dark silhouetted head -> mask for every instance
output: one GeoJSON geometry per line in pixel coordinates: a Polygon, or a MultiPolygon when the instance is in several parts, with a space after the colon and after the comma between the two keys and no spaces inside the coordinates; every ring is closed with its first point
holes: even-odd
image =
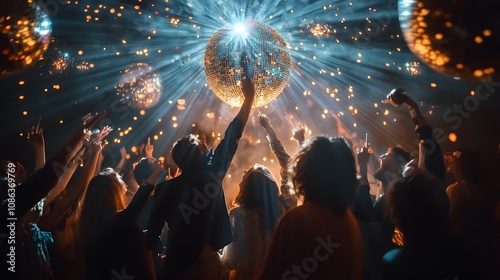
{"type": "Polygon", "coordinates": [[[293,178],[296,193],[304,197],[304,201],[314,201],[328,206],[333,210],[337,212],[344,212],[352,201],[355,194],[354,186],[358,184],[353,153],[346,143],[345,140],[339,137],[333,137],[322,135],[316,136],[305,141],[294,161],[293,168],[294,173],[293,178]]]}
{"type": "Polygon", "coordinates": [[[171,150],[172,159],[179,168],[184,172],[188,171],[197,167],[201,165],[206,154],[208,152],[208,148],[205,143],[201,141],[193,134],[190,134],[177,140],[174,144],[171,150]]]}

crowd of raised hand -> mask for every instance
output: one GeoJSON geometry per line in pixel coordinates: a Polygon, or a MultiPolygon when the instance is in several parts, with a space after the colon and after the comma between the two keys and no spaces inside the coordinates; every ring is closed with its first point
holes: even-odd
{"type": "Polygon", "coordinates": [[[364,279],[368,280],[403,279],[500,279],[500,210],[498,182],[490,180],[480,156],[474,150],[465,148],[444,152],[434,138],[432,129],[421,114],[418,104],[401,89],[392,90],[387,98],[393,106],[406,106],[414,123],[419,152],[416,158],[398,145],[391,146],[380,158],[380,165],[372,172],[383,192],[373,199],[368,178],[370,159],[373,155],[368,144],[357,153],[348,138],[332,135],[315,135],[307,137],[304,128],[295,131],[293,137],[299,145],[298,153],[289,155],[279,139],[285,135],[277,135],[268,117],[259,113],[259,121],[266,134],[269,145],[281,168],[277,175],[259,161],[247,168],[238,185],[238,193],[232,204],[228,206],[222,183],[232,162],[251,112],[255,93],[252,80],[244,77],[241,88],[245,99],[238,113],[227,127],[223,138],[216,147],[211,148],[193,134],[178,139],[171,148],[171,165],[167,167],[153,155],[154,149],[149,137],[136,154],[128,154],[125,148],[120,149],[120,160],[113,166],[103,165],[105,140],[112,128],[103,124],[107,112],[83,115],[80,126],[53,157],[45,158],[44,128],[32,126],[28,130],[27,142],[35,149],[34,170],[29,172],[20,164],[4,158],[0,163],[2,177],[1,210],[16,227],[3,227],[1,234],[2,255],[7,256],[2,275],[19,279],[267,279],[364,279]],[[12,250],[10,236],[15,236],[15,261],[8,255],[12,250]]]}

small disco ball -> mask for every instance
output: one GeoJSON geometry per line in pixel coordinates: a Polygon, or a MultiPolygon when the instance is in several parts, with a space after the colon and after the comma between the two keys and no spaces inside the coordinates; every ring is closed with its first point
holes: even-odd
{"type": "Polygon", "coordinates": [[[37,66],[47,71],[48,74],[62,74],[67,72],[75,65],[75,61],[74,56],[72,51],[67,44],[62,41],[58,39],[52,38],[49,49],[45,52],[37,66]]]}
{"type": "Polygon", "coordinates": [[[290,52],[285,41],[277,31],[267,24],[254,20],[246,20],[244,23],[224,26],[213,34],[206,47],[204,56],[205,74],[210,87],[218,98],[230,105],[240,107],[245,99],[241,89],[241,80],[245,75],[253,80],[255,88],[255,95],[253,106],[258,107],[265,105],[277,98],[283,90],[290,76],[291,60],[290,52]]]}
{"type": "Polygon", "coordinates": [[[422,71],[420,63],[417,61],[409,61],[405,63],[405,66],[408,73],[412,76],[421,75],[422,73],[422,71]]]}
{"type": "Polygon", "coordinates": [[[4,77],[16,74],[37,63],[49,46],[52,32],[52,23],[46,11],[36,1],[20,0],[13,0],[9,1],[0,1],[0,77],[4,77]]]}
{"type": "Polygon", "coordinates": [[[122,75],[116,88],[117,95],[120,96],[122,102],[124,102],[130,107],[134,109],[147,109],[152,107],[158,103],[161,97],[162,89],[160,75],[152,67],[145,63],[136,63],[129,66],[129,67],[122,71],[122,75]]]}

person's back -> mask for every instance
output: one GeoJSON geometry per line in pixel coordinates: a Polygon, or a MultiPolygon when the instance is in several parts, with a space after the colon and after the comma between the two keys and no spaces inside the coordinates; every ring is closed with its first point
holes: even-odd
{"type": "Polygon", "coordinates": [[[270,238],[267,238],[263,230],[263,225],[261,209],[256,208],[236,207],[230,211],[230,220],[232,221],[234,241],[225,248],[222,255],[222,260],[223,268],[230,271],[234,271],[234,279],[253,279],[262,269],[270,238]]]}
{"type": "Polygon", "coordinates": [[[362,241],[360,232],[355,218],[348,209],[343,213],[332,212],[327,206],[313,202],[307,202],[302,205],[288,211],[281,219],[269,248],[271,252],[265,259],[269,261],[274,260],[271,265],[267,266],[261,279],[362,279],[363,269],[362,241]]]}
{"type": "MultiPolygon", "coordinates": [[[[155,185],[149,184],[141,186],[129,205],[125,208],[123,197],[126,191],[126,187],[120,176],[113,169],[109,168],[104,170],[92,179],[86,193],[82,209],[79,227],[86,267],[86,279],[109,279],[121,275],[133,276],[139,279],[156,279],[153,260],[151,252],[147,249],[145,237],[142,231],[135,221],[155,185]]],[[[159,174],[160,167],[158,167],[154,174],[159,174]]]]}
{"type": "Polygon", "coordinates": [[[386,245],[381,252],[382,254],[393,248],[391,240],[394,230],[394,223],[388,219],[385,213],[385,197],[384,195],[388,186],[392,181],[401,179],[402,167],[412,159],[410,153],[406,151],[399,146],[395,146],[389,148],[386,154],[380,156],[380,166],[374,175],[376,179],[380,181],[384,192],[375,202],[373,205],[374,215],[374,220],[372,226],[380,235],[380,242],[386,245]]]}
{"type": "Polygon", "coordinates": [[[379,168],[374,172],[374,176],[381,184],[384,194],[377,198],[373,205],[373,218],[368,227],[367,244],[365,252],[369,261],[370,271],[368,272],[370,279],[377,279],[380,277],[378,267],[381,266],[382,257],[389,251],[398,247],[393,241],[393,237],[395,230],[395,225],[387,216],[385,212],[386,204],[386,198],[385,193],[387,188],[392,181],[401,179],[402,167],[412,159],[411,154],[398,145],[397,146],[389,147],[386,153],[379,157],[380,164],[379,168]]]}
{"type": "Polygon", "coordinates": [[[442,186],[444,182],[425,170],[417,169],[414,173],[403,179],[392,183],[388,188],[386,204],[388,214],[403,234],[403,245],[386,253],[383,258],[383,279],[456,279],[475,279],[473,277],[479,277],[475,261],[467,247],[461,238],[453,233],[450,226],[449,214],[449,200],[442,186]]]}
{"type": "Polygon", "coordinates": [[[355,186],[358,184],[354,159],[352,152],[343,139],[326,136],[317,136],[307,140],[302,146],[294,162],[294,171],[293,182],[298,194],[304,197],[304,204],[289,210],[280,220],[274,233],[267,253],[264,267],[259,279],[330,279],[334,278],[360,280],[363,276],[363,248],[361,236],[356,220],[348,208],[353,201],[355,194],[355,186]]]}
{"type": "Polygon", "coordinates": [[[169,228],[166,249],[165,272],[169,275],[177,275],[196,273],[219,273],[208,268],[210,272],[204,270],[218,262],[218,256],[216,252],[231,242],[231,233],[225,199],[221,184],[227,170],[228,165],[237,147],[237,140],[241,135],[243,128],[241,122],[235,121],[227,129],[226,136],[213,153],[206,148],[205,144],[192,135],[179,139],[172,148],[172,156],[183,172],[177,177],[158,184],[154,197],[154,203],[148,228],[150,248],[156,248],[155,240],[161,231],[160,225],[166,222],[169,228]],[[185,166],[179,158],[188,160],[185,166]],[[199,266],[193,266],[197,261],[199,266]]]}
{"type": "Polygon", "coordinates": [[[454,174],[456,182],[447,187],[446,192],[450,201],[450,219],[453,231],[467,242],[466,245],[472,252],[484,271],[491,271],[496,270],[497,264],[494,260],[495,258],[494,240],[494,232],[492,226],[492,219],[494,211],[494,205],[492,197],[494,197],[493,188],[495,184],[488,180],[486,174],[486,169],[481,156],[478,152],[468,148],[460,148],[451,153],[446,153],[445,156],[448,170],[454,174]]]}
{"type": "Polygon", "coordinates": [[[87,279],[109,279],[118,275],[125,277],[137,277],[137,279],[155,279],[153,259],[151,253],[145,246],[145,238],[141,230],[137,224],[131,223],[119,223],[120,217],[116,216],[108,221],[107,225],[100,230],[98,238],[87,240],[87,244],[84,252],[87,265],[87,279]]]}
{"type": "Polygon", "coordinates": [[[450,217],[457,233],[467,239],[471,239],[482,238],[478,235],[484,234],[491,220],[492,212],[486,203],[487,201],[487,193],[481,187],[469,182],[464,181],[451,184],[446,190],[451,202],[452,212],[450,217]]]}
{"type": "MultiPolygon", "coordinates": [[[[166,181],[159,184],[155,192],[153,215],[160,215],[168,225],[168,238],[166,244],[166,272],[171,273],[179,273],[188,269],[196,260],[203,250],[217,251],[231,241],[230,229],[224,194],[221,189],[211,187],[216,185],[216,180],[212,181],[207,171],[204,175],[198,173],[196,177],[182,174],[175,178],[166,181]]],[[[217,256],[211,253],[212,257],[217,256]]]]}
{"type": "Polygon", "coordinates": [[[160,237],[163,225],[167,221],[169,229],[166,248],[165,271],[166,275],[175,279],[220,279],[222,273],[219,258],[217,251],[221,249],[232,241],[230,225],[222,183],[238,146],[238,141],[241,137],[252,107],[255,92],[252,80],[246,77],[244,72],[244,77],[242,81],[242,91],[245,99],[237,115],[227,128],[224,137],[214,151],[208,149],[205,143],[192,134],[182,137],[175,142],[171,150],[172,158],[181,171],[181,175],[158,184],[154,197],[153,206],[148,224],[148,248],[156,253],[163,253],[160,237]]]}
{"type": "Polygon", "coordinates": [[[468,256],[459,238],[450,234],[448,239],[442,240],[438,243],[432,243],[424,241],[414,244],[405,244],[404,246],[393,249],[384,255],[381,268],[384,280],[397,280],[401,279],[414,280],[424,279],[429,280],[466,279],[473,279],[478,276],[474,274],[472,269],[468,269],[473,259],[468,256]]]}
{"type": "Polygon", "coordinates": [[[270,240],[281,215],[281,211],[278,198],[279,194],[278,185],[271,171],[266,167],[260,164],[255,164],[247,170],[246,170],[239,184],[240,191],[234,201],[236,207],[230,210],[230,220],[233,239],[232,243],[225,247],[222,253],[221,260],[224,271],[234,271],[234,280],[254,279],[260,272],[263,266],[265,257],[270,240]]]}

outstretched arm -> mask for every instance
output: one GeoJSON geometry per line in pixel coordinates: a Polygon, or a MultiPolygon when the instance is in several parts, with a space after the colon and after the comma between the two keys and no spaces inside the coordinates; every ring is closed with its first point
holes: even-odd
{"type": "MultiPolygon", "coordinates": [[[[217,177],[223,177],[228,169],[237,148],[237,143],[241,136],[248,120],[253,103],[255,92],[253,82],[250,78],[245,76],[242,80],[242,89],[245,99],[237,115],[226,130],[224,138],[217,147],[212,158],[212,163],[214,167],[213,171],[214,171],[217,177]]],[[[223,178],[217,178],[221,180],[223,178]]]]}
{"type": "Polygon", "coordinates": [[[76,182],[74,186],[68,190],[65,196],[55,205],[54,210],[46,214],[42,215],[38,223],[41,228],[47,231],[50,231],[54,229],[68,210],[76,203],[80,200],[94,175],[98,159],[101,154],[103,146],[102,141],[112,129],[106,126],[102,129],[97,137],[91,144],[91,154],[76,182]]]}
{"type": "Polygon", "coordinates": [[[300,147],[305,140],[305,137],[306,129],[303,125],[302,127],[296,130],[294,130],[293,138],[296,140],[299,146],[300,147]]]}
{"type": "Polygon", "coordinates": [[[248,69],[248,57],[244,51],[241,57],[241,63],[243,70],[243,77],[241,81],[242,88],[242,92],[245,98],[242,106],[236,118],[240,120],[245,127],[248,120],[251,109],[253,104],[255,93],[255,88],[248,69]]]}
{"type": "Polygon", "coordinates": [[[291,157],[286,151],[284,147],[278,138],[270,122],[269,118],[263,115],[259,115],[259,121],[261,125],[265,130],[267,135],[266,135],[269,142],[272,150],[278,160],[281,167],[282,168],[288,169],[288,165],[291,157]]]}
{"type": "Polygon", "coordinates": [[[261,125],[266,131],[266,136],[269,142],[271,149],[275,155],[280,165],[281,186],[288,186],[288,167],[291,157],[286,151],[284,147],[280,141],[277,137],[273,127],[272,126],[268,117],[263,115],[259,115],[259,121],[261,125]]]}
{"type": "Polygon", "coordinates": [[[81,198],[87,187],[90,181],[94,177],[94,173],[98,158],[102,148],[101,141],[92,143],[91,154],[85,166],[83,167],[82,172],[75,183],[75,185],[68,189],[66,195],[64,195],[60,201],[58,201],[53,210],[50,212],[41,216],[38,224],[40,228],[46,231],[52,231],[61,220],[65,213],[81,198]]]}
{"type": "Polygon", "coordinates": [[[45,153],[45,143],[43,133],[43,128],[41,127],[36,127],[33,125],[32,127],[28,129],[28,134],[27,138],[28,144],[32,146],[34,148],[35,152],[35,165],[34,170],[36,171],[40,169],[44,166],[46,160],[45,153]]]}
{"type": "Polygon", "coordinates": [[[124,168],[127,158],[127,154],[125,146],[120,149],[120,153],[121,157],[119,161],[115,167],[114,169],[118,174],[123,175],[124,168]]]}
{"type": "Polygon", "coordinates": [[[361,185],[369,185],[368,178],[368,165],[370,158],[371,155],[370,150],[368,145],[367,145],[362,148],[360,152],[357,153],[357,162],[359,170],[358,173],[360,176],[360,180],[359,180],[361,185]]]}
{"type": "MultiPolygon", "coordinates": [[[[72,159],[82,146],[82,141],[87,134],[90,128],[104,117],[107,114],[105,112],[95,115],[87,114],[82,119],[82,125],[76,132],[56,154],[49,160],[45,163],[44,167],[27,178],[23,183],[16,187],[16,209],[14,216],[18,218],[22,216],[31,208],[43,198],[47,195],[50,190],[54,187],[64,171],[70,160],[72,159]]],[[[7,213],[7,205],[6,201],[1,201],[1,208],[4,213],[7,213]]]]}
{"type": "Polygon", "coordinates": [[[138,190],[135,194],[131,201],[125,209],[119,213],[120,219],[124,224],[130,221],[135,221],[146,203],[149,197],[154,190],[159,176],[164,170],[161,164],[156,160],[151,162],[153,170],[152,174],[144,181],[146,182],[141,182],[140,186],[138,190]]]}
{"type": "Polygon", "coordinates": [[[151,144],[150,137],[148,137],[147,142],[145,145],[144,149],[145,155],[148,158],[153,158],[154,147],[155,146],[151,144]]]}
{"type": "Polygon", "coordinates": [[[427,123],[421,112],[417,103],[407,95],[404,89],[399,88],[391,91],[387,97],[393,106],[397,106],[406,105],[410,112],[410,114],[415,125],[415,131],[417,132],[419,140],[419,160],[418,167],[427,170],[442,180],[445,178],[445,167],[440,145],[436,141],[431,128],[427,123]]]}
{"type": "Polygon", "coordinates": [[[93,141],[93,143],[101,143],[101,147],[100,152],[98,156],[97,163],[95,164],[95,168],[94,175],[97,175],[102,169],[102,163],[104,159],[104,156],[102,152],[104,148],[107,144],[107,141],[103,141],[103,139],[113,130],[110,126],[106,126],[101,129],[96,137],[93,141]]]}
{"type": "Polygon", "coordinates": [[[242,81],[241,80],[243,94],[244,94],[245,99],[239,112],[236,117],[236,119],[240,120],[242,124],[246,125],[247,122],[250,114],[254,99],[255,91],[254,85],[252,79],[248,78],[249,77],[244,77],[242,81]]]}
{"type": "Polygon", "coordinates": [[[291,208],[295,207],[297,204],[297,197],[290,191],[291,187],[291,184],[289,184],[289,164],[291,160],[291,156],[287,153],[284,147],[277,137],[275,132],[272,126],[271,126],[269,118],[263,115],[259,115],[259,120],[262,127],[266,130],[267,134],[267,138],[270,144],[271,149],[275,155],[280,165],[280,175],[281,179],[280,192],[281,190],[280,199],[280,204],[284,209],[286,211],[291,208]]]}
{"type": "Polygon", "coordinates": [[[84,146],[70,162],[65,169],[63,173],[59,179],[56,185],[52,188],[44,199],[45,207],[51,204],[55,198],[59,196],[64,190],[68,184],[80,164],[81,158],[85,150],[84,146]]]}

